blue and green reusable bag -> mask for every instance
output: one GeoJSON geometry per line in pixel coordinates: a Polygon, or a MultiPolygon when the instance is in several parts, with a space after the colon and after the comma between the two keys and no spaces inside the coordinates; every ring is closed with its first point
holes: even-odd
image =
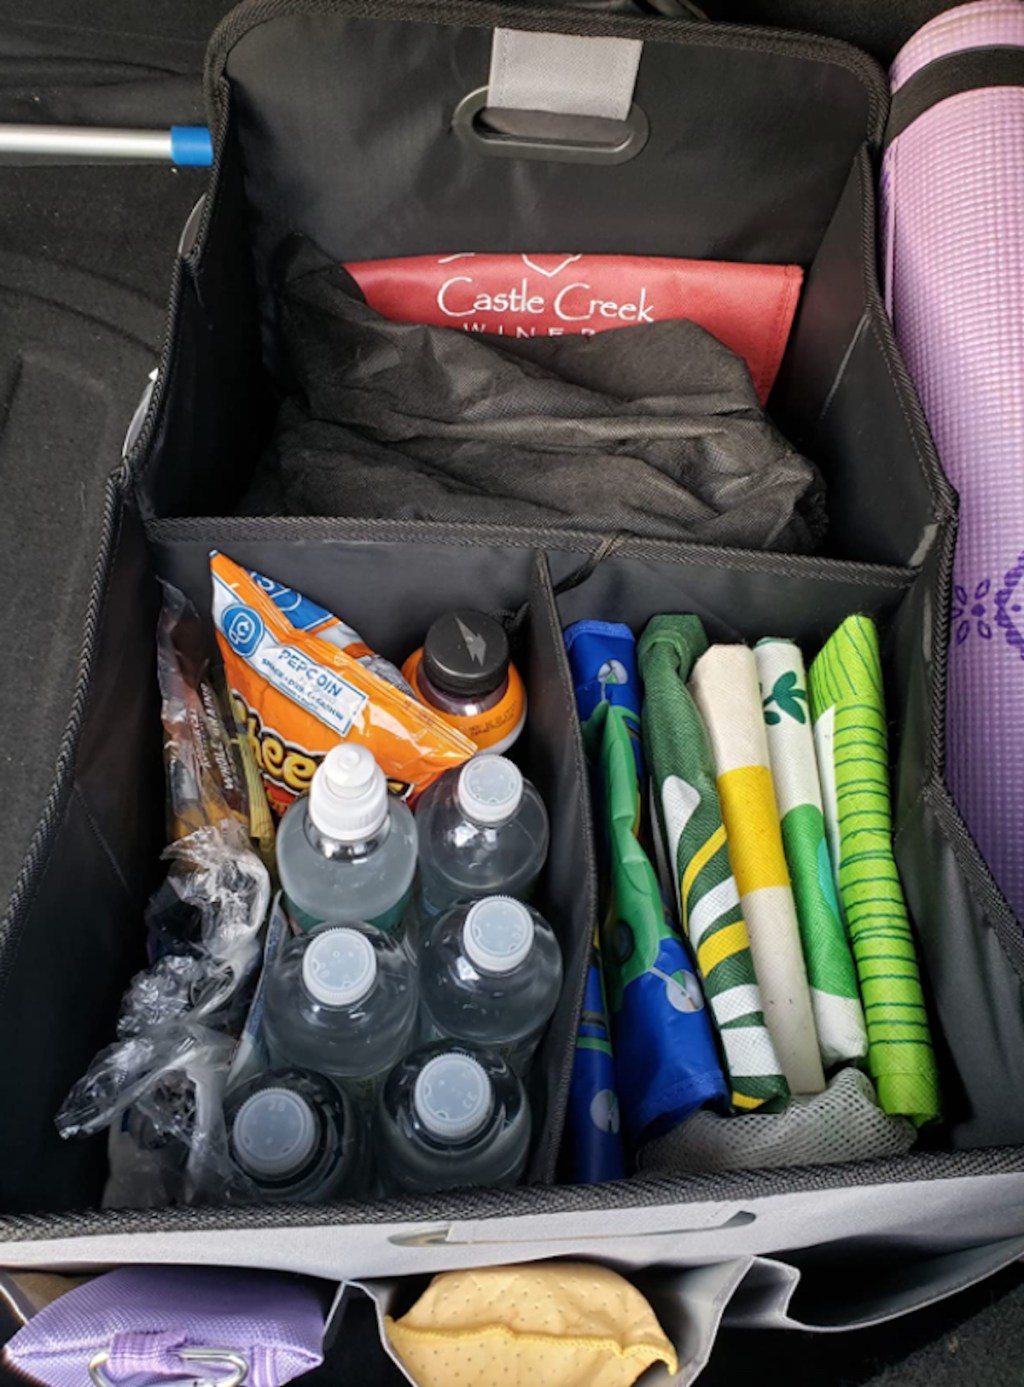
{"type": "MultiPolygon", "coordinates": [[[[569,1098],[569,1144],[572,1175],[575,1183],[597,1183],[624,1178],[626,1174],[613,1050],[599,930],[595,932],[574,1061],[569,1098]]],[[[579,716],[584,722],[602,701],[615,702],[631,713],[639,730],[640,686],[634,638],[628,626],[582,619],[565,629],[564,636],[579,716]]],[[[600,802],[599,787],[595,784],[595,801],[600,802]]],[[[641,759],[639,736],[634,744],[641,759]]]]}
{"type": "Polygon", "coordinates": [[[601,954],[599,933],[595,931],[575,1052],[569,1096],[569,1147],[573,1182],[581,1184],[600,1183],[624,1178],[626,1173],[621,1133],[621,1121],[601,954]]]}
{"type": "Polygon", "coordinates": [[[573,679],[577,710],[581,723],[585,723],[600,703],[606,702],[626,709],[634,737],[634,746],[638,775],[642,783],[646,775],[640,729],[642,689],[635,638],[627,624],[581,619],[565,629],[564,639],[573,679]]]}
{"type": "Polygon", "coordinates": [[[656,873],[638,838],[641,796],[628,714],[620,707],[602,702],[583,727],[589,757],[599,769],[605,825],[608,831],[609,899],[602,941],[614,1046],[617,1084],[627,1140],[634,1149],[679,1124],[701,1107],[711,1105],[727,1113],[730,1101],[701,987],[687,951],[668,918],[656,873]]]}

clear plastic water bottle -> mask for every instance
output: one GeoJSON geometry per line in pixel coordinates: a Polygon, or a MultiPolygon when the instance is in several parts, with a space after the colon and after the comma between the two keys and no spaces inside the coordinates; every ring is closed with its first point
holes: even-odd
{"type": "Polygon", "coordinates": [[[264,999],[264,1033],[273,1062],[314,1068],[339,1082],[359,1100],[371,1099],[377,1084],[415,1042],[418,1007],[417,973],[405,950],[394,938],[370,926],[323,926],[310,934],[286,940],[267,975],[264,999]]]}
{"type": "Polygon", "coordinates": [[[313,1203],[361,1193],[364,1168],[364,1123],[347,1096],[321,1074],[296,1067],[268,1071],[236,1089],[227,1099],[225,1110],[231,1159],[246,1178],[247,1184],[263,1200],[313,1203]]]}
{"type": "Polygon", "coordinates": [[[423,793],[417,807],[423,916],[429,921],[460,900],[471,900],[495,893],[527,898],[545,862],[549,838],[548,815],[540,795],[512,761],[500,756],[480,753],[461,767],[447,772],[423,793]]]}
{"type": "Polygon", "coordinates": [[[508,896],[493,896],[453,907],[424,931],[419,947],[421,1003],[427,1039],[446,1038],[496,1049],[523,1075],[560,997],[563,971],[561,952],[552,928],[538,912],[508,896]]]}
{"type": "Polygon", "coordinates": [[[297,925],[308,930],[323,922],[368,922],[387,931],[398,931],[410,899],[417,860],[417,827],[409,807],[389,796],[386,778],[368,748],[344,743],[332,749],[315,772],[309,796],[293,804],[283,818],[277,837],[277,864],[289,914],[297,925]]]}
{"type": "Polygon", "coordinates": [[[459,1186],[495,1186],[516,1184],[525,1169],[531,1134],[530,1105],[518,1076],[499,1054],[484,1049],[445,1041],[416,1049],[390,1073],[378,1099],[375,1150],[382,1164],[386,1183],[402,1192],[426,1192],[459,1186]]]}

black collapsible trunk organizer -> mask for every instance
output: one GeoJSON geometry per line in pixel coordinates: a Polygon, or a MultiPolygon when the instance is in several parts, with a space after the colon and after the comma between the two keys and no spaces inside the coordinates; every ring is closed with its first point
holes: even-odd
{"type": "MultiPolygon", "coordinates": [[[[871,612],[883,627],[897,782],[897,855],[913,915],[939,1043],[948,1120],[934,1144],[972,1154],[925,1154],[871,1166],[748,1177],[752,1193],[1022,1170],[1024,1153],[977,1149],[1024,1142],[1024,1016],[1022,935],[971,842],[943,784],[944,674],[956,510],[879,300],[873,167],[888,110],[884,75],[869,58],[839,43],[741,28],[453,0],[249,0],[215,35],[206,76],[218,156],[212,186],[174,275],[166,347],[150,409],[125,465],[111,481],[76,701],[51,798],[0,932],[0,1051],[14,1059],[1,1078],[5,1110],[21,1115],[0,1132],[0,1240],[102,1231],[115,1225],[96,1208],[106,1167],[104,1143],[62,1144],[52,1116],[95,1052],[111,1039],[122,988],[142,961],[142,909],[156,879],[164,826],[164,788],[154,650],[159,574],[208,610],[208,552],[216,547],[337,611],[391,659],[404,658],[434,616],[461,602],[511,610],[529,604],[520,651],[532,706],[525,761],[552,810],[554,844],[539,903],[560,930],[569,982],[540,1059],[543,1113],[529,1171],[532,1182],[553,1182],[597,891],[587,775],[560,630],[581,616],[628,621],[637,631],[658,611],[696,611],[714,639],[791,635],[811,654],[848,612],[871,612]],[[825,474],[831,519],[828,557],[784,556],[554,531],[324,518],[231,517],[273,423],[271,261],[283,236],[298,228],[340,260],[472,249],[633,253],[802,264],[809,277],[770,413],[825,474]],[[651,141],[637,160],[614,167],[477,159],[452,137],[446,121],[462,96],[485,83],[494,26],[642,38],[645,44],[636,97],[651,119],[651,141]]],[[[564,1192],[574,1209],[708,1197],[715,1180],[636,1180],[627,1187],[564,1192]]],[[[166,1231],[268,1224],[261,1211],[224,1210],[147,1215],[144,1226],[166,1231]]],[[[437,1217],[487,1217],[495,1198],[467,1191],[428,1202],[437,1217]]],[[[525,1189],[499,1197],[504,1213],[559,1207],[559,1193],[525,1189]]],[[[373,1221],[380,1211],[275,1211],[274,1220],[373,1221]]],[[[742,1175],[716,1187],[742,1190],[742,1175]]]]}

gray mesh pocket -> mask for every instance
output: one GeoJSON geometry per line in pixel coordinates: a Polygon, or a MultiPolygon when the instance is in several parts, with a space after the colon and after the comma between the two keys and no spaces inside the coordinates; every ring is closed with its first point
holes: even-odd
{"type": "Polygon", "coordinates": [[[908,1152],[917,1138],[914,1126],[904,1118],[888,1116],[878,1108],[871,1080],[852,1067],[837,1074],[822,1094],[792,1100],[783,1111],[771,1114],[754,1113],[726,1119],[704,1109],[666,1135],[646,1145],[640,1153],[640,1166],[643,1171],[679,1174],[693,1174],[742,1169],[768,1169],[791,1166],[822,1165],[899,1156],[908,1152]]]}

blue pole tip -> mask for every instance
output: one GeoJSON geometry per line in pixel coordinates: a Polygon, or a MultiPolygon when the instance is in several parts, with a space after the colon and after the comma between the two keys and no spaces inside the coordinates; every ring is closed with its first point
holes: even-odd
{"type": "Polygon", "coordinates": [[[172,162],[179,166],[210,167],[213,163],[213,146],[209,129],[203,126],[171,126],[170,133],[172,162]]]}

